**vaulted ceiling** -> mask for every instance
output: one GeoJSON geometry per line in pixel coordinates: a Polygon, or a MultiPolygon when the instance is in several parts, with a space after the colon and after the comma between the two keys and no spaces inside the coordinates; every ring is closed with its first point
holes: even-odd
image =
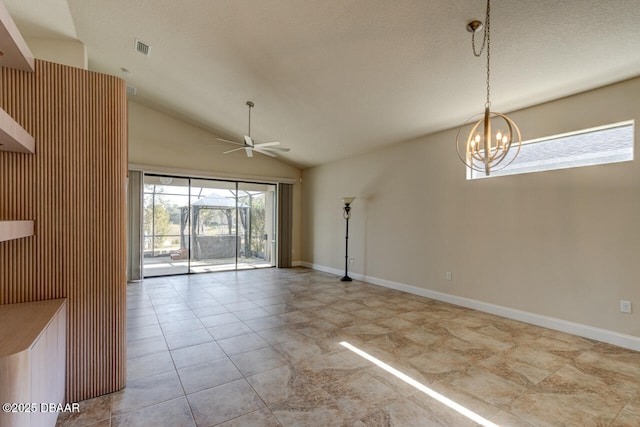
{"type": "MultiPolygon", "coordinates": [[[[470,35],[464,28],[470,19],[484,20],[485,2],[481,0],[222,0],[3,0],[25,37],[78,39],[88,47],[89,69],[119,76],[138,89],[134,100],[207,129],[223,137],[238,139],[247,132],[247,99],[257,104],[252,112],[252,135],[257,142],[278,140],[292,151],[281,156],[284,161],[305,168],[459,125],[485,106],[485,59],[472,56],[470,35]],[[152,46],[149,57],[133,50],[136,37],[152,46]]],[[[636,0],[599,1],[591,0],[493,0],[492,5],[492,109],[507,112],[640,75],[640,3],[636,0]]]]}

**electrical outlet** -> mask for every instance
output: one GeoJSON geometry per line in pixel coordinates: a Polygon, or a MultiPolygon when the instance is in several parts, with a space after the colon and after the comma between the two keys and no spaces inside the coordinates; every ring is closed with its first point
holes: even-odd
{"type": "Polygon", "coordinates": [[[451,281],[452,279],[452,272],[446,272],[446,279],[447,281],[451,281]]]}
{"type": "Polygon", "coordinates": [[[625,313],[632,313],[632,305],[631,301],[624,300],[620,300],[620,312],[625,313]]]}

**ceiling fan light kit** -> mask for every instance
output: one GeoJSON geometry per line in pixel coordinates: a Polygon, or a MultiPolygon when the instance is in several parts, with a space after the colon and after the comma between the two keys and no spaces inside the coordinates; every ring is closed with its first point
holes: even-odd
{"type": "Polygon", "coordinates": [[[251,101],[247,101],[246,104],[248,107],[248,132],[246,136],[245,134],[243,143],[233,141],[220,138],[216,138],[220,141],[237,145],[240,145],[240,147],[226,151],[222,154],[228,154],[240,150],[244,150],[247,156],[251,158],[254,151],[270,157],[277,157],[277,155],[271,151],[280,151],[285,152],[289,151],[289,148],[281,147],[276,147],[281,144],[279,141],[275,141],[260,143],[255,143],[251,137],[251,110],[256,105],[251,101]]]}

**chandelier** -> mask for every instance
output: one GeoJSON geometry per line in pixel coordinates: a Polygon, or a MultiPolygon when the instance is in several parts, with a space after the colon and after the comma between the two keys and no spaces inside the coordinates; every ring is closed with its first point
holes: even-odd
{"type": "Polygon", "coordinates": [[[459,158],[467,167],[475,171],[482,172],[488,177],[491,171],[500,170],[512,163],[519,153],[521,145],[521,136],[519,128],[514,121],[504,114],[491,111],[490,90],[490,0],[487,0],[485,25],[476,20],[469,22],[466,27],[468,31],[472,33],[472,47],[474,55],[479,58],[486,46],[486,100],[484,112],[477,115],[468,120],[458,131],[456,138],[456,145],[459,158]],[[476,48],[475,36],[484,27],[483,40],[479,52],[476,48]],[[471,126],[471,129],[466,137],[464,131],[471,126]],[[497,129],[494,135],[493,129],[497,129]],[[475,121],[480,116],[479,120],[475,121]]]}

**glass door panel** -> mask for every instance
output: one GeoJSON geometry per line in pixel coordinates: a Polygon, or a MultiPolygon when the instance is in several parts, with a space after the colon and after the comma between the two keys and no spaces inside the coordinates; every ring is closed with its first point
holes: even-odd
{"type": "Polygon", "coordinates": [[[144,277],[148,277],[187,273],[190,241],[189,234],[189,179],[183,178],[144,174],[144,207],[143,228],[144,232],[143,251],[143,265],[144,277]]]}
{"type": "Polygon", "coordinates": [[[191,184],[191,256],[190,271],[195,273],[217,271],[232,270],[236,269],[237,256],[239,247],[239,240],[238,233],[242,233],[242,228],[238,229],[238,213],[236,195],[237,183],[232,182],[198,179],[192,179],[191,184]]]}
{"type": "Polygon", "coordinates": [[[239,236],[240,248],[237,269],[270,267],[275,266],[276,239],[275,234],[275,205],[276,185],[240,182],[238,186],[238,213],[241,232],[239,236]]]}

